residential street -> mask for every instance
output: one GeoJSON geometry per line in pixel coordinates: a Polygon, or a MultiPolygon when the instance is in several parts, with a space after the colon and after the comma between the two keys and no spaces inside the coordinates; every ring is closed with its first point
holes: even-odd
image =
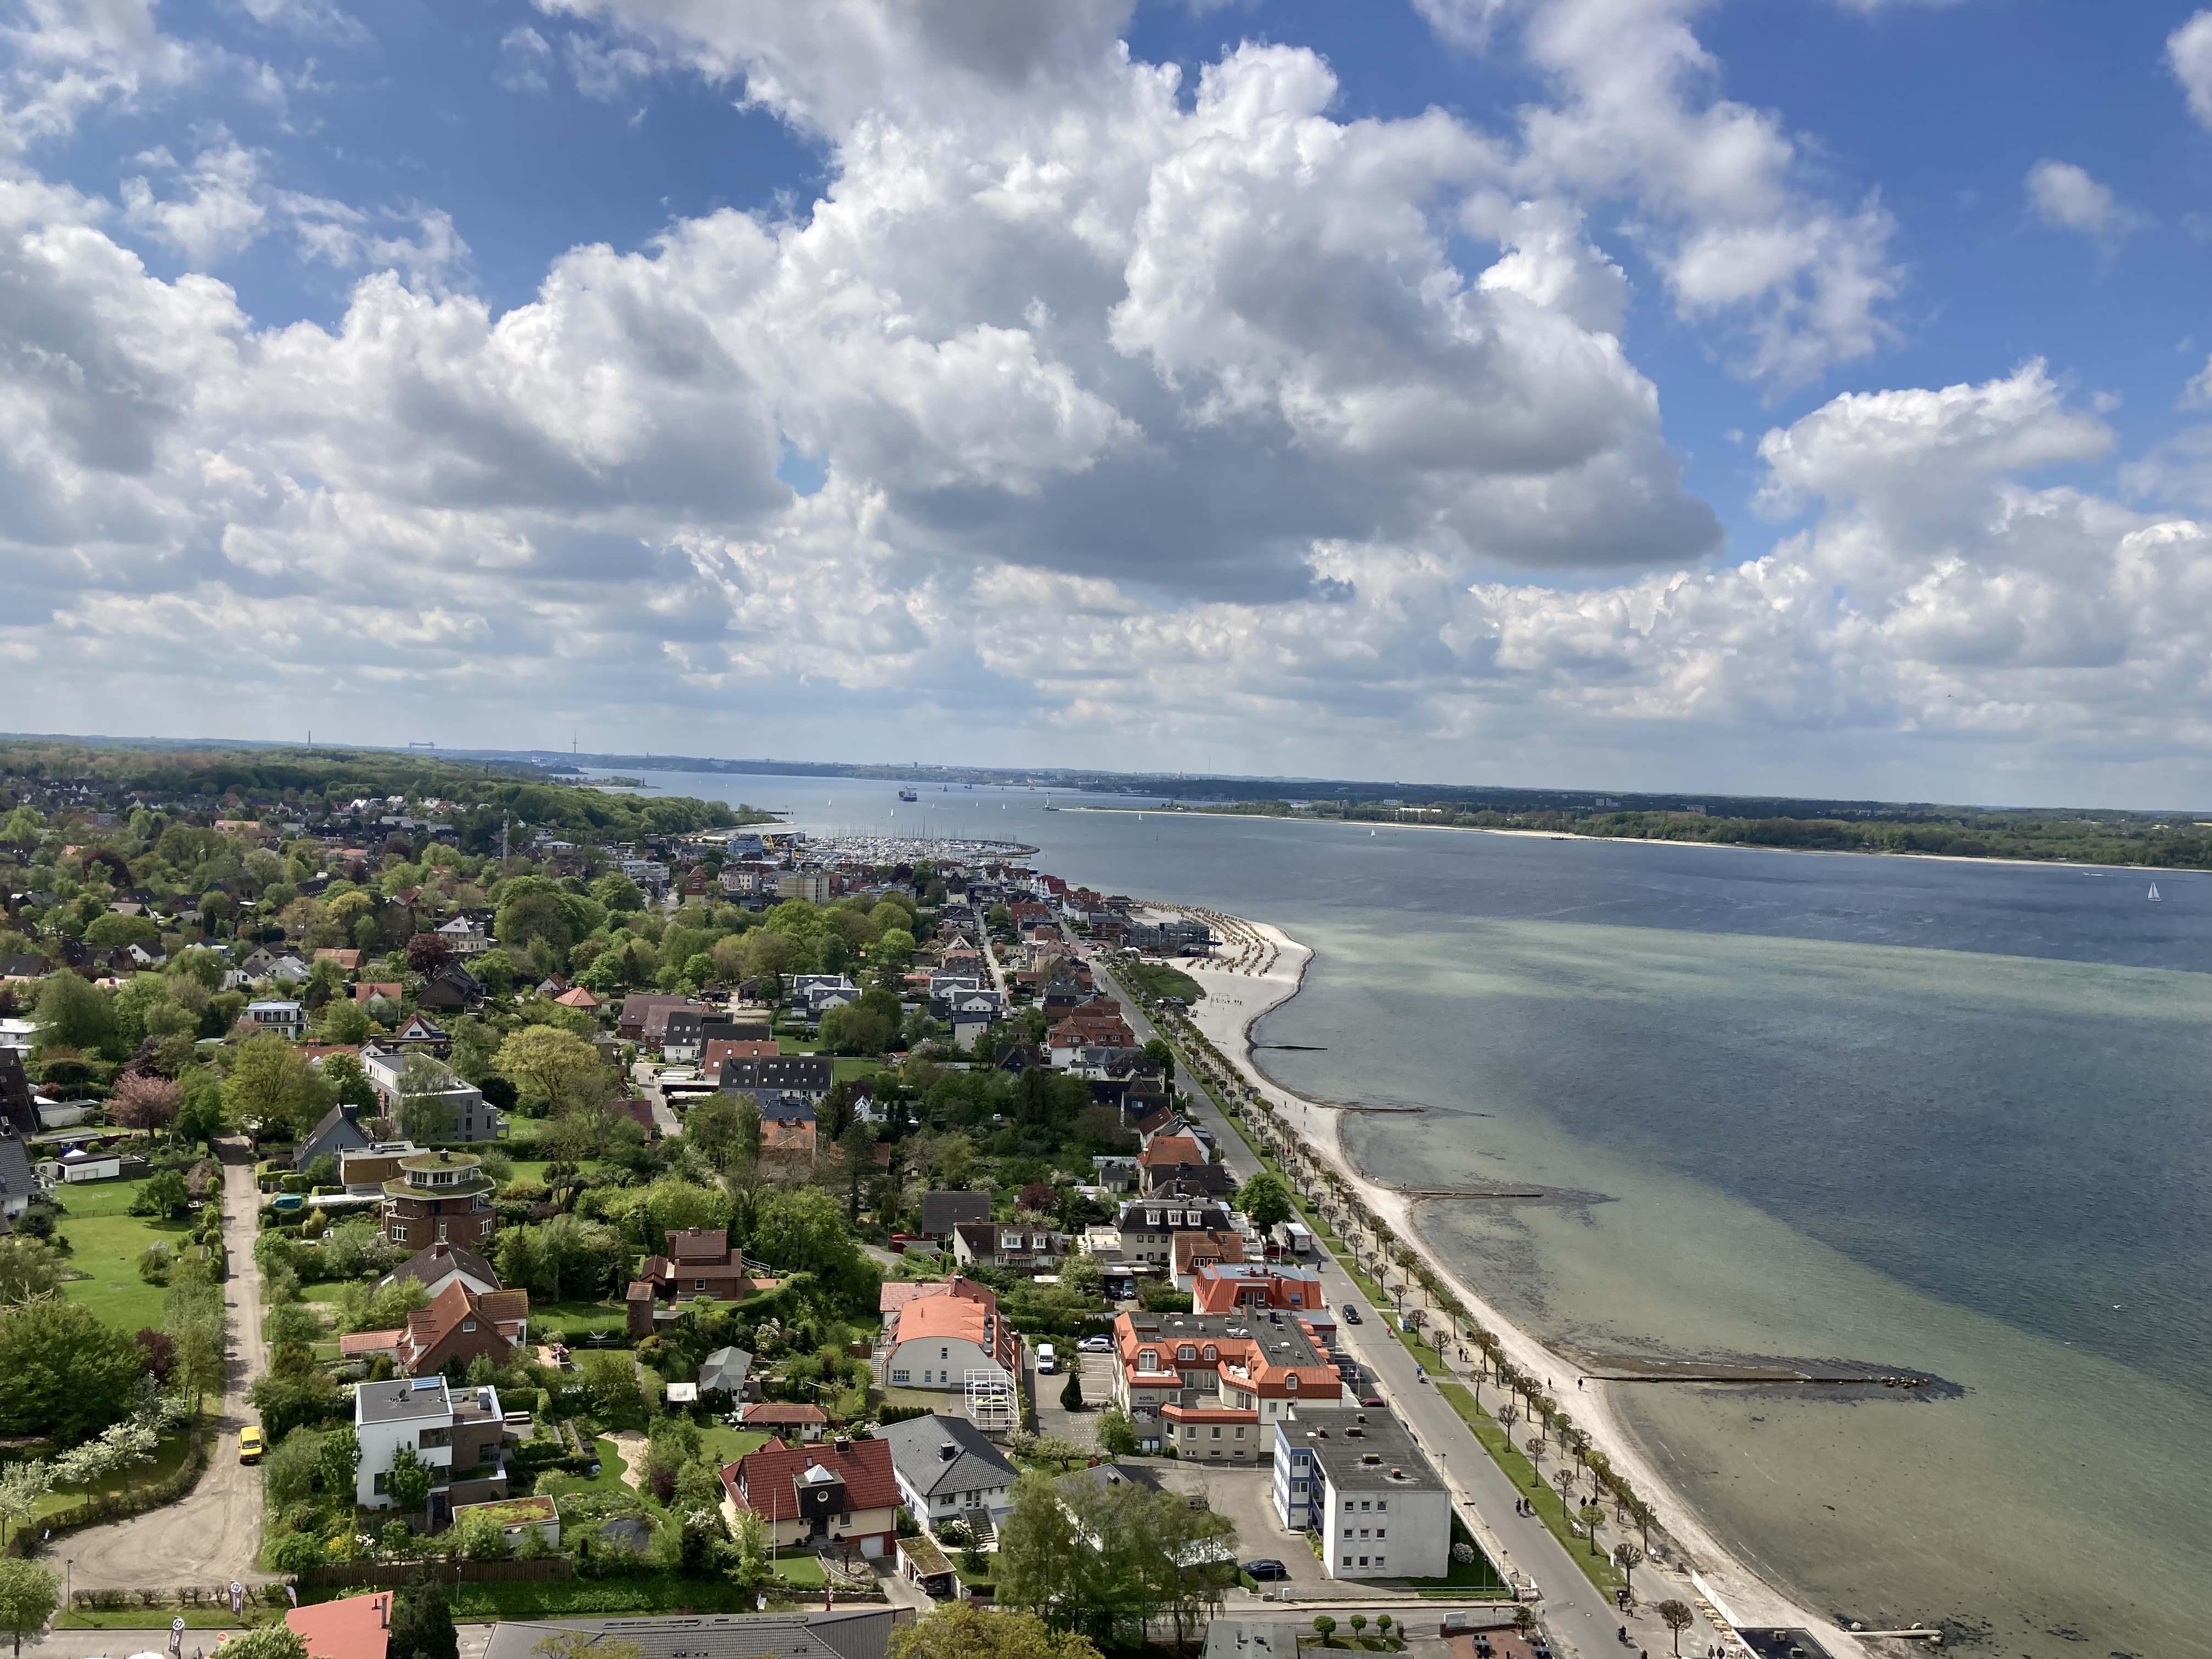
{"type": "Polygon", "coordinates": [[[230,1271],[224,1291],[232,1339],[226,1391],[210,1467],[184,1500],[140,1516],[56,1540],[48,1562],[75,1588],[164,1588],[228,1581],[266,1582],[270,1577],[255,1568],[261,1528],[259,1470],[237,1462],[237,1431],[253,1418],[245,1393],[267,1364],[259,1322],[260,1282],[252,1252],[258,1203],[251,1152],[242,1141],[228,1141],[220,1148],[224,1167],[224,1235],[230,1271]]]}
{"type": "MultiPolygon", "coordinates": [[[[1316,1261],[1326,1300],[1334,1309],[1350,1304],[1361,1309],[1366,1322],[1344,1328],[1349,1348],[1414,1438],[1434,1460],[1469,1526],[1502,1570],[1533,1579],[1543,1595],[1538,1608],[1547,1627],[1565,1648],[1588,1659],[1624,1651],[1613,1632],[1625,1622],[1634,1646],[1656,1651],[1672,1650],[1673,1639],[1651,1610],[1660,1597],[1647,1588],[1662,1577],[1655,1566],[1638,1574],[1639,1616],[1625,1619],[1572,1561],[1540,1519],[1516,1514],[1520,1492],[1446,1401],[1416,1376],[1417,1363],[1332,1257],[1324,1251],[1316,1261]]],[[[1198,1103],[1194,1115],[1218,1138],[1228,1166],[1240,1182],[1259,1169],[1256,1159],[1196,1079],[1178,1076],[1198,1103]]],[[[1157,1035],[1156,1028],[1095,958],[1091,966],[1098,982],[1121,1003],[1124,1016],[1140,1043],[1157,1035]]],[[[1701,1652],[1717,1635],[1702,1620],[1683,1637],[1689,1652],[1701,1652]]],[[[1285,1534],[1273,1539],[1241,1540],[1243,1554],[1283,1553],[1285,1534]]],[[[1686,1586],[1664,1592],[1692,1600],[1686,1586]]]]}

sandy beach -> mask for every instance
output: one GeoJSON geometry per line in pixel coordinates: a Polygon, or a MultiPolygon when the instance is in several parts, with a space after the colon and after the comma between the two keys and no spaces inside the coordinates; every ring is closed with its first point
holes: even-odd
{"type": "Polygon", "coordinates": [[[1742,1565],[1669,1486],[1619,1419],[1606,1383],[1592,1377],[1577,1389],[1571,1380],[1583,1375],[1577,1368],[1504,1316],[1425,1236],[1413,1213],[1415,1206],[1394,1188],[1376,1183],[1352,1163],[1341,1138],[1342,1110],[1288,1091],[1267,1077],[1256,1063],[1251,1029],[1261,1018],[1298,993],[1314,956],[1309,948],[1268,924],[1188,908],[1184,913],[1206,920],[1224,942],[1218,967],[1184,968],[1206,993],[1191,1014],[1196,1026],[1286,1122],[1357,1190],[1371,1211],[1402,1238],[1418,1244],[1433,1267],[1523,1370],[1565,1386],[1553,1390],[1573,1404],[1575,1419],[1662,1516],[1663,1529],[1690,1568],[1698,1591],[1738,1628],[1799,1627],[1808,1629],[1834,1655],[1867,1651],[1865,1644],[1802,1607],[1742,1565]]]}

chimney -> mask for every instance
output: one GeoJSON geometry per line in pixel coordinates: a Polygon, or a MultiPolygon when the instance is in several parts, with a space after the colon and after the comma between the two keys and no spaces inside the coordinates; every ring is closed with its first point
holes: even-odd
{"type": "Polygon", "coordinates": [[[957,1443],[950,1440],[940,1442],[939,1451],[941,1461],[951,1462],[957,1457],[959,1449],[957,1443]]]}
{"type": "Polygon", "coordinates": [[[842,1455],[850,1452],[853,1443],[849,1437],[839,1436],[833,1439],[833,1447],[836,1452],[842,1455]]]}
{"type": "Polygon", "coordinates": [[[390,1596],[388,1595],[378,1599],[378,1607],[380,1628],[388,1628],[389,1625],[390,1596]]]}

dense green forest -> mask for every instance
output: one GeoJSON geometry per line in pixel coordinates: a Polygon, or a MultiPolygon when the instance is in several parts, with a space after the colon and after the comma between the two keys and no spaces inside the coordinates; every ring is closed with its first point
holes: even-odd
{"type": "Polygon", "coordinates": [[[1561,810],[1522,811],[1469,811],[1455,802],[1390,806],[1381,803],[1262,799],[1189,809],[1235,815],[1333,818],[1370,823],[1416,822],[1441,827],[1519,830],[1605,838],[1659,840],[1826,851],[1932,854],[2194,869],[2212,868],[2212,825],[2177,815],[1989,810],[1943,806],[1856,808],[1851,817],[1731,815],[1720,803],[1702,811],[1561,810]]]}

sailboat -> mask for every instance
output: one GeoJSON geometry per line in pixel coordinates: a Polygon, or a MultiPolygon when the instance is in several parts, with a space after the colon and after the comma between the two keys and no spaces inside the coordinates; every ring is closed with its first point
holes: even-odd
{"type": "Polygon", "coordinates": [[[2148,899],[2152,902],[2160,902],[2161,896],[2154,880],[2148,888],[2148,899]]]}

